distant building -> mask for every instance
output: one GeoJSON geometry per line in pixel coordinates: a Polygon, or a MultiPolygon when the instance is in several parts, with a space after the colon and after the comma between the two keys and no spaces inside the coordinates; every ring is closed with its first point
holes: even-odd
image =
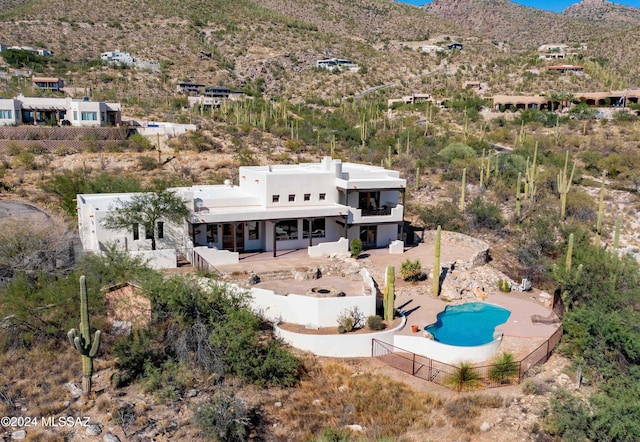
{"type": "Polygon", "coordinates": [[[62,124],[66,121],[69,126],[90,127],[108,125],[118,125],[121,121],[121,107],[119,103],[110,103],[94,101],[83,99],[39,97],[25,97],[21,95],[14,99],[0,99],[0,126],[5,126],[25,124],[46,124],[52,121],[62,124]]]}
{"type": "Polygon", "coordinates": [[[32,82],[33,86],[39,89],[53,91],[61,91],[64,87],[64,82],[62,79],[54,77],[33,77],[32,82]]]}
{"type": "Polygon", "coordinates": [[[457,42],[453,42],[447,45],[447,47],[448,50],[462,50],[463,48],[463,47],[462,43],[457,42]]]}
{"type": "Polygon", "coordinates": [[[100,53],[100,58],[105,61],[112,63],[119,63],[123,64],[128,65],[135,63],[135,59],[130,53],[126,52],[121,52],[117,49],[114,51],[100,53]]]}
{"type": "Polygon", "coordinates": [[[329,59],[316,60],[316,67],[321,69],[332,70],[342,70],[359,71],[359,65],[355,63],[348,59],[331,58],[329,59]]]}
{"type": "Polygon", "coordinates": [[[464,89],[468,88],[478,90],[482,89],[482,85],[480,81],[465,81],[463,85],[464,89]]]}
{"type": "Polygon", "coordinates": [[[585,69],[581,66],[577,65],[554,65],[552,66],[548,66],[547,69],[551,71],[562,72],[560,73],[573,72],[580,72],[584,70],[585,69]]]}
{"type": "Polygon", "coordinates": [[[237,90],[233,90],[227,87],[219,86],[209,86],[211,87],[206,87],[203,95],[193,96],[188,97],[188,102],[190,107],[197,106],[212,107],[210,106],[218,107],[224,100],[236,101],[241,99],[245,96],[244,92],[237,90]]]}
{"type": "Polygon", "coordinates": [[[413,93],[415,94],[401,97],[403,98],[389,99],[388,102],[388,106],[389,108],[398,103],[405,104],[413,104],[417,102],[422,102],[426,101],[430,102],[435,103],[435,101],[431,95],[432,94],[419,94],[413,93]]]}
{"type": "Polygon", "coordinates": [[[177,84],[177,88],[178,92],[183,93],[193,93],[197,94],[203,92],[205,87],[205,85],[204,84],[188,82],[180,82],[177,84]]]}
{"type": "Polygon", "coordinates": [[[440,47],[435,45],[424,45],[420,47],[420,49],[421,51],[427,53],[438,53],[443,51],[443,48],[440,47]]]}

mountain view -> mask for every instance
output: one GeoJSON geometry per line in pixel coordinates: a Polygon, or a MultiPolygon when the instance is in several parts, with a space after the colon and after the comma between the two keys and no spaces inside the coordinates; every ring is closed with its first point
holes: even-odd
{"type": "MultiPolygon", "coordinates": [[[[436,441],[640,441],[640,199],[640,9],[601,0],[582,0],[560,13],[532,9],[507,0],[437,0],[420,7],[391,0],[186,0],[182,1],[0,0],[0,297],[0,440],[63,441],[436,441]],[[448,344],[435,333],[449,307],[493,305],[511,311],[481,345],[448,344]]],[[[480,335],[484,319],[461,335],[480,335]]]]}

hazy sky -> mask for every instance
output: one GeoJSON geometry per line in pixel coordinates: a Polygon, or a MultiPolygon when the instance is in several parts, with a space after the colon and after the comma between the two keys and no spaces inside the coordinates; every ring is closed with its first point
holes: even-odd
{"type": "MultiPolygon", "coordinates": [[[[557,12],[561,12],[571,5],[579,2],[579,0],[511,0],[514,2],[525,6],[557,12]]],[[[612,3],[640,8],[640,0],[616,0],[612,3]]],[[[427,0],[398,0],[402,2],[417,5],[422,5],[431,2],[427,0]]]]}

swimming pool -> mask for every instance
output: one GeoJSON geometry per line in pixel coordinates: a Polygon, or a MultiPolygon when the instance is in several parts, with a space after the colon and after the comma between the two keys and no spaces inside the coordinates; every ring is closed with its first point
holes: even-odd
{"type": "Polygon", "coordinates": [[[511,311],[495,305],[477,302],[445,307],[447,308],[437,315],[437,322],[424,328],[433,335],[435,340],[449,345],[460,346],[474,346],[486,344],[494,340],[495,327],[506,322],[511,311]]]}

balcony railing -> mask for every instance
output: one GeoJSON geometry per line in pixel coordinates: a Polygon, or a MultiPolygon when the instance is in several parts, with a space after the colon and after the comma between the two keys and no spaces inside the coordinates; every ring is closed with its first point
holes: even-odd
{"type": "Polygon", "coordinates": [[[392,207],[388,206],[381,206],[380,208],[374,209],[362,209],[361,213],[362,213],[363,218],[365,216],[386,216],[391,214],[391,211],[392,207]]]}

